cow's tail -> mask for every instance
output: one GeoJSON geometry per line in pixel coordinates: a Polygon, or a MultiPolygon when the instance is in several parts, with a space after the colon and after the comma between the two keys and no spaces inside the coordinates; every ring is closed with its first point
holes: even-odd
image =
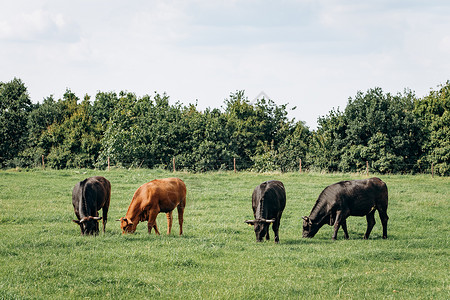
{"type": "Polygon", "coordinates": [[[372,208],[371,212],[375,209],[380,213],[385,214],[387,210],[388,206],[388,190],[387,186],[384,182],[380,180],[379,191],[379,196],[375,201],[375,202],[374,208],[372,208]]]}
{"type": "Polygon", "coordinates": [[[86,194],[86,185],[87,179],[84,180],[80,182],[81,196],[81,200],[79,203],[79,210],[81,217],[85,217],[87,213],[86,194]]]}

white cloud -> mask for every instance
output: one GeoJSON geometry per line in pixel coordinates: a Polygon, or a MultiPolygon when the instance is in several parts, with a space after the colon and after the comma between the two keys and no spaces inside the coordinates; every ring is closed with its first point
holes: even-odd
{"type": "Polygon", "coordinates": [[[6,15],[4,19],[1,21],[0,32],[0,39],[23,42],[39,42],[48,40],[61,42],[72,41],[76,41],[78,38],[76,31],[76,26],[71,22],[61,13],[54,14],[41,9],[38,9],[28,13],[22,13],[15,15],[6,15]]]}

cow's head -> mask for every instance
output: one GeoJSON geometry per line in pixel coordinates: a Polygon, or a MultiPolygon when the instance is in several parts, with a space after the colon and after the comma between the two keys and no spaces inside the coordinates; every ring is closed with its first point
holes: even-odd
{"type": "Polygon", "coordinates": [[[302,236],[305,238],[312,238],[317,233],[321,226],[319,224],[313,223],[311,219],[309,217],[305,216],[302,217],[303,221],[303,232],[302,236]]]}
{"type": "Polygon", "coordinates": [[[244,222],[248,224],[254,226],[254,230],[256,235],[256,241],[261,243],[263,239],[266,235],[269,229],[269,224],[274,223],[276,219],[272,219],[268,220],[264,219],[256,219],[254,220],[247,220],[244,222]]]}
{"type": "Polygon", "coordinates": [[[123,217],[117,220],[121,222],[120,227],[121,225],[122,232],[123,234],[128,233],[134,233],[136,229],[136,225],[138,224],[135,224],[130,220],[125,217],[123,217]]]}
{"type": "Polygon", "coordinates": [[[81,234],[84,235],[94,235],[98,234],[99,230],[98,221],[102,219],[102,217],[98,217],[88,216],[89,217],[84,217],[80,220],[73,220],[73,222],[79,225],[81,230],[81,234]]]}

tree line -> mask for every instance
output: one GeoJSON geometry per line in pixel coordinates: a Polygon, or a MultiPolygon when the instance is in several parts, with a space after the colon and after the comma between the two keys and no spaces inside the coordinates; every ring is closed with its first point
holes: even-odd
{"type": "Polygon", "coordinates": [[[195,104],[184,105],[180,103],[170,104],[168,95],[156,93],[139,97],[129,92],[98,92],[92,100],[87,94],[82,100],[69,89],[57,100],[52,96],[45,98],[42,103],[32,103],[25,85],[20,79],[15,78],[9,82],[0,82],[0,167],[5,168],[19,167],[26,168],[41,166],[43,156],[47,167],[59,169],[68,168],[105,168],[109,159],[112,165],[127,167],[170,168],[174,157],[178,168],[197,172],[213,170],[231,170],[233,159],[238,161],[239,168],[257,171],[267,171],[278,170],[283,172],[298,170],[300,158],[303,168],[329,171],[354,172],[365,170],[367,162],[372,173],[405,173],[430,172],[432,167],[437,174],[448,176],[450,172],[450,80],[439,86],[423,98],[417,98],[410,89],[396,94],[384,93],[381,88],[374,88],[350,98],[345,109],[333,109],[325,116],[319,118],[317,130],[311,130],[302,122],[288,118],[287,105],[277,105],[273,100],[262,98],[251,104],[243,90],[231,93],[221,108],[210,108],[200,111],[195,104]]]}

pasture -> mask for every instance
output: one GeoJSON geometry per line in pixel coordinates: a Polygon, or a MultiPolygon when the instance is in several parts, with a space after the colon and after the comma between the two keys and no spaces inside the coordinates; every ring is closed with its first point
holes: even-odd
{"type": "Polygon", "coordinates": [[[449,275],[450,177],[384,175],[378,176],[389,185],[388,240],[383,240],[380,220],[377,213],[375,226],[368,241],[362,239],[366,226],[366,218],[350,217],[347,221],[350,240],[344,240],[342,229],[338,232],[338,241],[331,241],[332,227],[324,226],[313,239],[302,239],[301,216],[308,215],[321,191],[329,184],[342,180],[366,178],[359,174],[279,173],[266,174],[221,172],[198,174],[157,170],[137,169],[104,171],[88,170],[54,170],[0,171],[0,299],[98,299],[102,298],[131,299],[157,298],[162,299],[333,299],[450,299],[449,275]],[[117,219],[125,214],[134,192],[140,185],[153,179],[172,176],[180,177],[187,185],[187,205],[185,211],[184,236],[178,236],[178,222],[176,210],[171,236],[166,235],[167,225],[165,215],[161,213],[156,221],[162,236],[148,235],[146,223],[140,223],[134,235],[122,235],[117,219]],[[105,176],[112,184],[111,204],[105,233],[95,237],[81,236],[79,227],[71,221],[75,218],[71,201],[72,188],[79,181],[94,175],[105,176]],[[272,230],[270,242],[256,243],[253,229],[243,222],[253,217],[251,207],[251,194],[255,186],[268,179],[282,180],[286,188],[287,201],[280,227],[280,244],[274,244],[272,230]]]}

